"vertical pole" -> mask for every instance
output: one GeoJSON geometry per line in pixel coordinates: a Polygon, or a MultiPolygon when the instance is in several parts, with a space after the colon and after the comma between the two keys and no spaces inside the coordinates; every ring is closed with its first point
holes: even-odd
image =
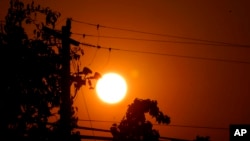
{"type": "Polygon", "coordinates": [[[71,108],[70,91],[70,38],[71,20],[67,18],[66,25],[67,26],[63,26],[62,29],[62,55],[63,59],[62,74],[62,94],[61,98],[60,115],[60,127],[61,135],[59,135],[61,139],[61,141],[68,141],[70,140],[71,130],[70,124],[71,112],[71,108]]]}

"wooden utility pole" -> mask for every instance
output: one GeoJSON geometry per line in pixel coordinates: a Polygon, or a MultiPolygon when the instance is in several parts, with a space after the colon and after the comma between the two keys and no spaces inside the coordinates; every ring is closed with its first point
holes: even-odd
{"type": "Polygon", "coordinates": [[[63,59],[62,71],[62,94],[61,98],[60,115],[60,124],[61,136],[63,141],[68,141],[70,140],[71,130],[70,123],[71,113],[71,109],[70,90],[70,42],[69,37],[70,39],[71,20],[67,18],[66,25],[67,26],[63,26],[62,29],[62,55],[63,59]]]}
{"type": "Polygon", "coordinates": [[[62,40],[62,83],[62,92],[61,99],[60,112],[59,131],[60,131],[59,138],[60,138],[59,141],[70,141],[71,131],[72,127],[71,126],[71,108],[72,106],[70,88],[70,44],[72,44],[76,46],[79,46],[79,42],[76,41],[70,38],[71,21],[72,20],[68,18],[66,22],[66,25],[62,27],[62,33],[60,33],[52,29],[45,27],[43,27],[43,30],[48,33],[62,40]]]}

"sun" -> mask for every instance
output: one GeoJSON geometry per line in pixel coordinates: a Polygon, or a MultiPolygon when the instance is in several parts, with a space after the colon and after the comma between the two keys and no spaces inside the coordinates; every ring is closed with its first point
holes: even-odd
{"type": "Polygon", "coordinates": [[[106,73],[108,74],[104,74],[101,79],[98,80],[96,86],[96,91],[99,98],[103,101],[110,104],[118,103],[120,101],[125,97],[127,90],[127,85],[125,80],[123,77],[116,73],[106,73]]]}

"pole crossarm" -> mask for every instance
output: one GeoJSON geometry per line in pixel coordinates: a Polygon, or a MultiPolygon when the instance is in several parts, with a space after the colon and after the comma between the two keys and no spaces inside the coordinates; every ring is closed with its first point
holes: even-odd
{"type": "MultiPolygon", "coordinates": [[[[62,33],[61,33],[57,31],[44,26],[43,29],[43,31],[47,33],[56,37],[57,38],[62,39],[63,37],[62,33]]],[[[69,43],[75,46],[79,46],[80,42],[77,41],[73,39],[69,38],[69,43]]]]}

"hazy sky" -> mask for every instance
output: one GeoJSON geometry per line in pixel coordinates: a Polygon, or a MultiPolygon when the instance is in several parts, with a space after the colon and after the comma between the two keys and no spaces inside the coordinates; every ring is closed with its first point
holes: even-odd
{"type": "MultiPolygon", "coordinates": [[[[57,28],[65,24],[66,18],[72,18],[73,20],[103,25],[110,28],[98,27],[72,21],[72,38],[81,42],[86,42],[95,45],[112,48],[110,52],[106,49],[100,49],[84,47],[85,55],[81,62],[81,66],[88,66],[94,71],[103,73],[112,71],[120,74],[124,76],[128,84],[128,91],[127,95],[123,101],[117,104],[111,105],[104,103],[98,98],[94,90],[89,90],[87,87],[82,89],[76,97],[75,102],[78,106],[79,110],[78,117],[83,120],[120,121],[125,114],[128,104],[132,103],[135,98],[147,98],[158,101],[160,109],[171,117],[171,122],[170,126],[153,126],[159,129],[161,136],[173,137],[187,139],[194,139],[196,135],[210,136],[212,141],[218,141],[229,140],[229,129],[194,128],[173,126],[174,125],[227,128],[231,124],[246,123],[250,124],[250,114],[249,110],[250,96],[250,13],[250,2],[247,0],[211,0],[207,1],[193,0],[188,1],[184,0],[180,1],[172,0],[104,0],[74,0],[70,1],[62,0],[37,0],[35,4],[40,4],[61,12],[62,16],[59,20],[57,28]],[[127,29],[159,34],[165,34],[161,36],[111,29],[118,28],[127,29]],[[139,40],[130,40],[110,38],[105,38],[101,36],[123,37],[126,38],[141,39],[139,40]],[[96,35],[97,37],[87,36],[84,38],[75,33],[96,35]],[[218,45],[218,42],[228,43],[223,45],[218,45]],[[211,42],[202,42],[197,40],[206,40],[211,42]]],[[[112,124],[112,122],[87,122],[80,121],[80,125],[108,129],[112,124]]],[[[1,16],[0,20],[3,20],[8,6],[8,1],[0,1],[1,16]]]]}

